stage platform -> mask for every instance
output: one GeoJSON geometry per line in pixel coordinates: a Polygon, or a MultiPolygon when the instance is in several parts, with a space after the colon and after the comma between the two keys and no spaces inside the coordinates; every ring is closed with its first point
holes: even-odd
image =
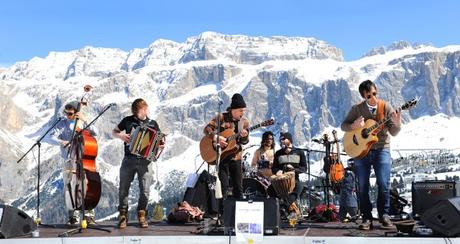
{"type": "MultiPolygon", "coordinates": [[[[116,222],[107,222],[99,223],[97,226],[111,231],[111,233],[90,229],[85,229],[80,233],[70,234],[67,236],[58,237],[63,233],[73,228],[63,225],[55,225],[55,228],[43,226],[39,227],[39,237],[32,238],[32,236],[19,237],[8,239],[0,239],[0,244],[6,243],[11,244],[39,243],[48,244],[75,244],[79,243],[92,244],[135,244],[150,243],[154,244],[159,243],[175,244],[196,243],[237,243],[235,236],[227,236],[218,231],[212,231],[214,225],[209,225],[210,221],[206,222],[196,223],[181,225],[173,225],[162,222],[160,223],[151,223],[147,229],[138,228],[135,223],[130,223],[126,229],[120,230],[115,227],[116,222]]],[[[331,223],[301,223],[295,229],[287,227],[281,227],[279,235],[265,236],[262,243],[317,244],[331,244],[360,243],[371,244],[376,243],[407,244],[412,243],[417,244],[440,243],[460,243],[460,237],[450,238],[437,237],[403,236],[398,236],[395,229],[381,229],[378,222],[374,222],[375,228],[370,231],[359,231],[356,223],[344,223],[335,222],[331,223]]]]}

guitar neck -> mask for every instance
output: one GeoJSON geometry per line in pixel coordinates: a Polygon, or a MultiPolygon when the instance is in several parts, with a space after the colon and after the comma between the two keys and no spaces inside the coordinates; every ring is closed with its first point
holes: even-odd
{"type": "Polygon", "coordinates": [[[341,161],[340,158],[340,152],[339,141],[337,137],[337,133],[334,129],[332,132],[334,140],[336,144],[337,154],[337,158],[339,162],[341,161]]]}
{"type": "MultiPolygon", "coordinates": [[[[247,129],[248,131],[249,132],[256,129],[261,127],[262,126],[262,122],[261,124],[253,125],[255,126],[250,127],[247,129]]],[[[228,140],[226,141],[230,141],[235,139],[240,135],[238,134],[234,134],[226,139],[228,140]]]]}
{"type": "MultiPolygon", "coordinates": [[[[387,118],[379,122],[378,122],[372,126],[367,129],[367,132],[368,134],[373,132],[377,129],[379,128],[384,124],[390,120],[391,120],[391,116],[390,118],[387,118]]],[[[402,107],[398,107],[396,111],[400,112],[401,110],[402,112],[402,107]]]]}

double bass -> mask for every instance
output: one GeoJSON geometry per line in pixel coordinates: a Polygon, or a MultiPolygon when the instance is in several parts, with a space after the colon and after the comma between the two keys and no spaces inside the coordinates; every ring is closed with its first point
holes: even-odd
{"type": "MultiPolygon", "coordinates": [[[[82,130],[78,127],[79,123],[78,116],[75,121],[72,139],[70,143],[69,152],[71,163],[75,164],[75,170],[67,187],[68,193],[70,197],[70,207],[68,203],[68,209],[81,210],[90,210],[95,208],[100,200],[101,192],[101,181],[99,173],[96,170],[96,159],[98,151],[98,147],[96,139],[87,128],[82,130]]],[[[86,94],[83,96],[78,105],[77,111],[80,111],[81,105],[87,105],[87,100],[84,99],[92,87],[87,85],[84,88],[86,94]]]]}

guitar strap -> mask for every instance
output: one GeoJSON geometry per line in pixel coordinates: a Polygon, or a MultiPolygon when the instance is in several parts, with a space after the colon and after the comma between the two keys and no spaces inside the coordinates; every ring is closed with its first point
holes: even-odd
{"type": "Polygon", "coordinates": [[[385,103],[383,100],[379,99],[377,105],[377,110],[376,121],[380,122],[381,121],[384,119],[385,103]]]}
{"type": "MultiPolygon", "coordinates": [[[[384,100],[379,99],[377,105],[376,121],[379,122],[383,121],[384,120],[385,104],[384,100]]],[[[384,125],[381,125],[379,129],[379,131],[383,129],[384,127],[384,125]]]]}

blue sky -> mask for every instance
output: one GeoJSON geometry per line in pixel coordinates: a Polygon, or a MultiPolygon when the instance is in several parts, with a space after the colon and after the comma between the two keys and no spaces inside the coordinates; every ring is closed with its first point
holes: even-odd
{"type": "Polygon", "coordinates": [[[266,0],[262,1],[256,0],[206,1],[196,0],[188,1],[164,0],[129,1],[113,0],[109,1],[89,0],[65,1],[59,0],[4,0],[0,5],[0,66],[7,66],[19,61],[28,60],[35,56],[44,57],[51,51],[67,51],[81,48],[86,45],[116,48],[127,50],[146,47],[155,40],[161,38],[182,42],[188,37],[197,35],[205,31],[212,31],[228,34],[240,34],[256,36],[271,36],[276,35],[314,37],[325,41],[342,49],[346,60],[356,60],[372,48],[390,44],[395,41],[406,40],[412,43],[431,43],[438,47],[460,43],[459,19],[460,1],[442,1],[420,0],[415,1],[393,0],[337,0],[307,1],[282,0],[276,1],[266,0]]]}

